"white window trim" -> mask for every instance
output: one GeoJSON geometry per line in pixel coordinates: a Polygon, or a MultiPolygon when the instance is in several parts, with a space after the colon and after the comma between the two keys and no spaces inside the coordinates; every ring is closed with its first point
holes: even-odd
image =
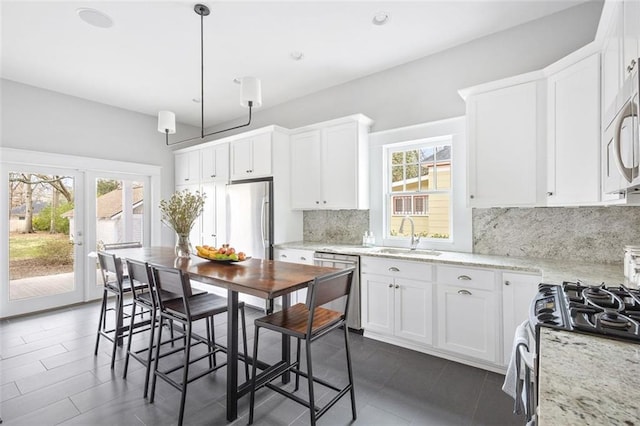
{"type": "Polygon", "coordinates": [[[370,153],[370,227],[376,238],[377,245],[404,247],[409,247],[409,238],[385,238],[386,233],[384,220],[386,205],[386,181],[388,171],[384,153],[385,145],[403,143],[410,145],[422,140],[451,137],[453,166],[451,195],[452,199],[452,206],[451,239],[443,241],[432,239],[425,240],[420,242],[419,248],[457,251],[462,252],[472,252],[472,227],[471,208],[467,207],[466,198],[466,188],[467,152],[465,128],[465,116],[448,119],[412,126],[371,133],[369,137],[370,153]]]}

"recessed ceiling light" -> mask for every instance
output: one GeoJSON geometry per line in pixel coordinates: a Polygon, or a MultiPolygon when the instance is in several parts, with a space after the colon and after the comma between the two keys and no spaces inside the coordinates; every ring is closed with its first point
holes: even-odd
{"type": "Polygon", "coordinates": [[[373,17],[372,19],[372,23],[379,26],[384,25],[388,23],[391,17],[391,13],[382,11],[381,12],[377,12],[373,17]]]}
{"type": "Polygon", "coordinates": [[[87,8],[79,8],[75,11],[81,19],[85,22],[93,26],[101,28],[109,28],[113,26],[113,21],[111,17],[100,11],[95,9],[87,8]]]}
{"type": "Polygon", "coordinates": [[[304,53],[299,51],[292,51],[290,54],[290,58],[294,60],[295,61],[299,61],[303,59],[304,57],[304,53]]]}

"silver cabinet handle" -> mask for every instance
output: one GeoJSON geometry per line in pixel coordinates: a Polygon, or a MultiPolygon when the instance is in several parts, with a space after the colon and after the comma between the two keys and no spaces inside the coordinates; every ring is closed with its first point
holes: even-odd
{"type": "Polygon", "coordinates": [[[474,195],[470,195],[470,199],[474,199],[474,195]]]}
{"type": "Polygon", "coordinates": [[[395,289],[399,289],[400,286],[396,284],[395,287],[395,289]]]}
{"type": "Polygon", "coordinates": [[[281,254],[282,259],[283,258],[287,258],[287,255],[285,254],[281,254]]]}
{"type": "Polygon", "coordinates": [[[388,284],[388,287],[391,288],[393,287],[393,284],[388,284]]]}
{"type": "Polygon", "coordinates": [[[466,280],[464,281],[472,280],[472,278],[467,275],[461,275],[456,279],[461,280],[466,280]]]}
{"type": "Polygon", "coordinates": [[[463,289],[459,290],[458,289],[458,294],[465,295],[472,295],[472,293],[470,291],[463,289]]]}
{"type": "Polygon", "coordinates": [[[215,178],[216,176],[217,175],[213,174],[209,176],[212,178],[215,178]]]}
{"type": "Polygon", "coordinates": [[[314,202],[317,204],[319,204],[319,201],[314,202]]]}
{"type": "Polygon", "coordinates": [[[326,204],[327,203],[326,199],[324,202],[323,200],[323,204],[326,204]]]}
{"type": "Polygon", "coordinates": [[[300,260],[305,261],[307,260],[306,257],[302,256],[301,255],[300,260]]]}
{"type": "Polygon", "coordinates": [[[548,193],[547,191],[547,196],[552,196],[555,194],[553,192],[549,191],[548,193]]]}
{"type": "Polygon", "coordinates": [[[630,72],[635,68],[636,63],[635,59],[631,61],[629,66],[627,68],[627,72],[631,73],[630,72]]]}
{"type": "Polygon", "coordinates": [[[505,285],[508,286],[511,284],[510,281],[506,280],[508,281],[505,281],[505,285]]]}
{"type": "Polygon", "coordinates": [[[396,267],[390,267],[388,270],[391,272],[399,272],[399,269],[396,267]]]}

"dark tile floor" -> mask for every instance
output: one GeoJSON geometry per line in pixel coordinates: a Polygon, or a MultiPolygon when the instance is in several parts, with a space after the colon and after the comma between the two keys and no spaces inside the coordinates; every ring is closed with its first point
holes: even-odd
{"type": "MultiPolygon", "coordinates": [[[[143,398],[144,369],[135,360],[131,361],[127,380],[122,379],[123,357],[120,349],[114,372],[110,368],[110,344],[102,340],[98,356],[93,355],[99,304],[89,304],[0,321],[0,416],[6,425],[37,425],[60,424],[95,425],[168,425],[176,423],[180,396],[174,389],[159,380],[155,402],[151,404],[143,398]]],[[[500,389],[503,377],[497,374],[379,342],[351,333],[358,416],[357,425],[515,425],[523,423],[523,418],[512,415],[512,401],[500,389]]],[[[225,425],[225,373],[223,369],[189,385],[184,424],[225,425]]],[[[269,390],[263,389],[256,396],[255,425],[304,425],[310,422],[305,408],[269,390]]],[[[313,352],[315,375],[344,384],[346,372],[341,334],[335,333],[315,343],[313,352]]],[[[319,420],[319,425],[346,425],[352,422],[348,395],[319,420]]],[[[260,339],[260,359],[275,360],[279,353],[278,337],[265,332],[260,339]]],[[[243,425],[247,422],[248,396],[239,402],[239,417],[232,425],[243,425]]],[[[225,318],[216,317],[216,338],[223,342],[226,334],[225,318]]],[[[317,386],[316,393],[320,403],[327,401],[332,394],[317,386]]],[[[257,311],[248,310],[248,323],[261,314],[257,311]]],[[[136,343],[143,344],[146,336],[137,335],[136,343]]],[[[304,379],[299,393],[306,395],[304,379]]],[[[253,326],[248,331],[252,348],[253,326]]]]}

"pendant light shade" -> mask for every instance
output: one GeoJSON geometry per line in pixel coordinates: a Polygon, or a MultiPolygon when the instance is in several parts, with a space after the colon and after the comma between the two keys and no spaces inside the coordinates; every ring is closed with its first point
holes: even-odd
{"type": "Polygon", "coordinates": [[[244,107],[249,107],[251,101],[253,107],[259,107],[262,105],[261,84],[260,79],[253,77],[242,77],[241,80],[241,95],[240,104],[244,107]]]}
{"type": "Polygon", "coordinates": [[[175,114],[170,111],[159,111],[158,116],[158,131],[162,133],[174,134],[176,132],[175,121],[175,114]]]}
{"type": "Polygon", "coordinates": [[[158,116],[158,131],[165,134],[166,146],[204,138],[216,134],[248,126],[251,124],[252,112],[252,107],[260,107],[262,104],[260,80],[254,77],[244,77],[240,79],[241,87],[240,105],[249,108],[248,120],[246,123],[226,129],[205,134],[204,115],[204,103],[205,99],[204,92],[204,17],[210,15],[210,9],[205,5],[201,4],[197,4],[193,7],[195,12],[200,18],[200,112],[201,123],[200,136],[169,143],[169,134],[176,133],[175,113],[168,111],[159,111],[158,116]]]}

